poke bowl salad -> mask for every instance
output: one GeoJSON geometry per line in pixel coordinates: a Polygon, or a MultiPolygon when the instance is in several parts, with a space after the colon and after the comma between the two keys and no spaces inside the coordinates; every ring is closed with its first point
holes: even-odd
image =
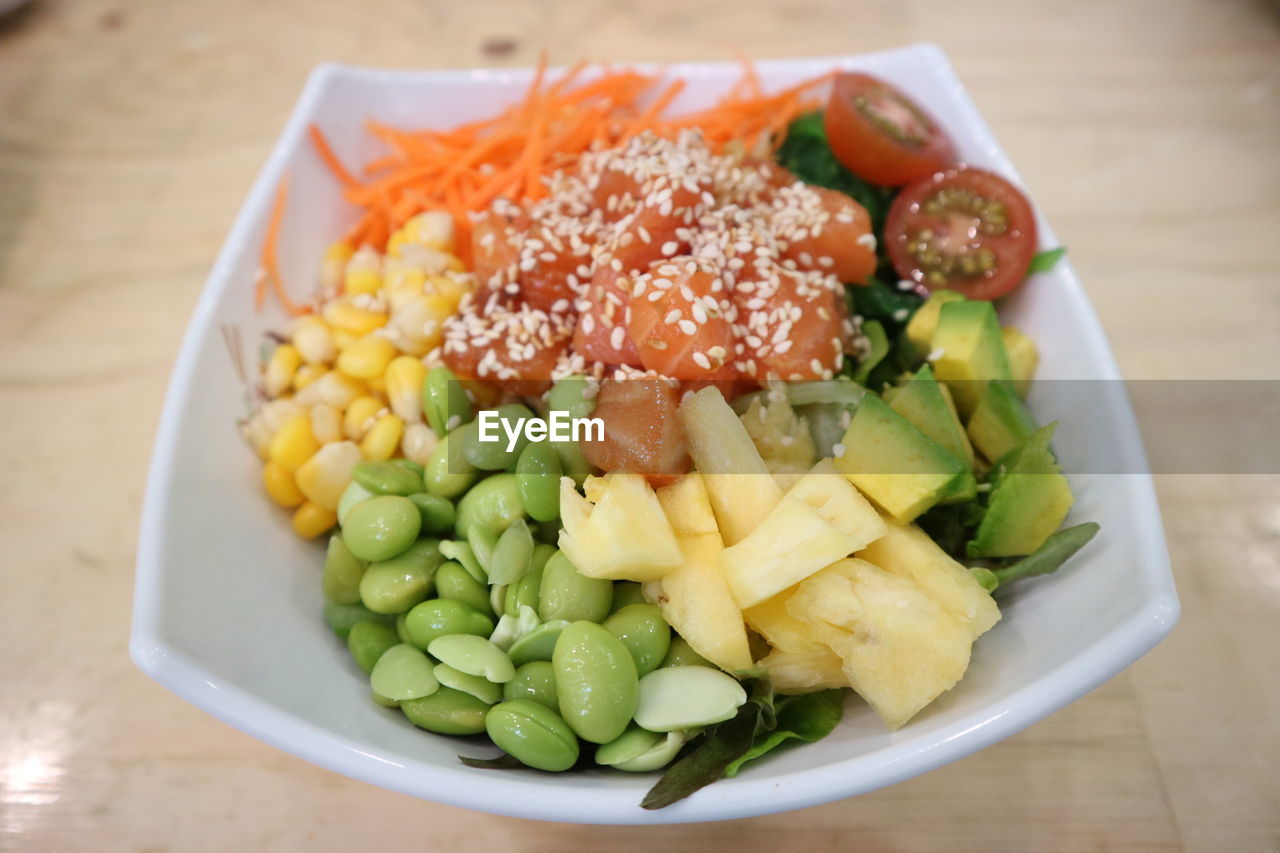
{"type": "Polygon", "coordinates": [[[555,74],[540,66],[523,97],[489,118],[437,128],[425,103],[419,128],[365,122],[385,150],[367,163],[342,162],[315,124],[310,140],[350,204],[350,229],[332,237],[316,284],[282,281],[276,251],[289,185],[281,182],[262,249],[256,303],[276,298],[293,318],[267,337],[243,435],[261,458],[263,490],[298,536],[328,543],[314,566],[334,640],[314,655],[350,654],[371,714],[395,715],[435,736],[458,736],[464,764],[501,771],[654,773],[643,807],[662,808],[781,749],[822,740],[846,714],[876,715],[890,731],[905,726],[964,678],[978,636],[1000,627],[996,589],[1058,569],[1098,531],[1095,523],[1062,527],[1074,498],[1050,446],[1055,424],[1040,422],[1024,401],[1039,360],[1034,340],[1000,320],[996,302],[1057,262],[1061,249],[1040,250],[1032,205],[1009,178],[958,161],[946,128],[886,79],[834,70],[779,91],[766,91],[750,65],[711,108],[674,112],[683,79],[582,64],[555,74]]]}

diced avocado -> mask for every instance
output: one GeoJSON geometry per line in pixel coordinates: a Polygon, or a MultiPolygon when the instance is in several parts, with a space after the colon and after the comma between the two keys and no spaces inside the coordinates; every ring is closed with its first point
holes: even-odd
{"type": "Polygon", "coordinates": [[[949,496],[959,480],[971,472],[965,463],[918,429],[875,395],[868,393],[859,404],[843,439],[844,453],[835,459],[836,467],[862,492],[900,523],[908,523],[943,498],[949,496]]]}
{"type": "Polygon", "coordinates": [[[966,472],[953,483],[939,500],[938,504],[951,504],[964,503],[974,500],[977,495],[977,478],[972,472],[966,472]]]}
{"type": "Polygon", "coordinates": [[[1033,416],[1009,383],[991,382],[986,387],[981,398],[968,423],[968,436],[972,443],[988,460],[996,461],[1036,432],[1039,428],[1033,416]]]}
{"type": "Polygon", "coordinates": [[[942,305],[937,328],[933,337],[931,354],[936,378],[948,385],[961,416],[967,420],[977,406],[986,383],[992,380],[1012,380],[1010,367],[995,309],[991,301],[949,301],[942,305]]]}
{"type": "Polygon", "coordinates": [[[892,397],[886,396],[886,400],[894,410],[935,441],[971,466],[974,460],[974,451],[956,412],[947,388],[936,380],[930,367],[924,364],[908,382],[895,388],[892,397]]]}
{"type": "Polygon", "coordinates": [[[970,557],[1015,557],[1033,553],[1063,522],[1073,502],[1069,486],[1049,448],[1049,443],[1056,425],[1052,424],[1035,433],[1000,459],[996,466],[988,508],[972,540],[966,546],[970,557]]]}
{"type": "Polygon", "coordinates": [[[1002,330],[1002,336],[1009,361],[1015,389],[1019,395],[1025,398],[1039,361],[1038,351],[1033,341],[1018,328],[1006,325],[1002,330]]]}
{"type": "Polygon", "coordinates": [[[923,361],[931,351],[933,338],[938,322],[940,309],[946,302],[962,301],[966,298],[960,292],[949,290],[933,291],[928,299],[919,306],[905,328],[905,340],[902,345],[913,362],[923,361]]]}

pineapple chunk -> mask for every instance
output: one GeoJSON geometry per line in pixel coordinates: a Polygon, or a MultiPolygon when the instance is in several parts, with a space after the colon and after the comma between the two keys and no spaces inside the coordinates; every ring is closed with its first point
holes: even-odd
{"type": "Polygon", "coordinates": [[[797,583],[835,561],[847,556],[854,550],[848,537],[833,526],[812,505],[788,496],[744,540],[722,551],[720,564],[730,588],[741,607],[750,607],[797,583]]]}
{"type": "Polygon", "coordinates": [[[703,476],[697,472],[691,472],[673,484],[657,489],[658,500],[677,537],[711,534],[720,535],[703,476]]]}
{"type": "Polygon", "coordinates": [[[812,437],[804,419],[797,417],[786,396],[785,385],[779,392],[771,393],[767,404],[759,397],[753,399],[747,411],[742,415],[741,420],[761,456],[780,488],[788,489],[815,463],[816,451],[812,437]]]}
{"type": "Polygon", "coordinates": [[[871,705],[892,730],[902,726],[930,702],[957,683],[968,667],[973,635],[970,625],[952,615],[913,581],[888,573],[861,559],[845,559],[804,580],[786,605],[790,615],[808,624],[814,636],[833,649],[843,662],[843,669],[853,689],[871,705]]]}
{"type": "Polygon", "coordinates": [[[563,527],[559,536],[559,546],[581,573],[589,577],[621,580],[646,581],[661,577],[680,566],[683,561],[674,533],[654,492],[641,475],[622,471],[608,473],[592,490],[599,497],[593,504],[578,493],[571,478],[561,479],[561,516],[563,527]]]}
{"type": "Polygon", "coordinates": [[[663,617],[689,644],[698,654],[727,671],[751,668],[752,660],[742,613],[727,586],[718,564],[718,557],[724,547],[717,533],[678,537],[685,564],[660,579],[662,593],[658,600],[663,617]]]}
{"type": "Polygon", "coordinates": [[[791,588],[743,611],[748,625],[765,639],[773,649],[791,652],[810,651],[823,648],[822,643],[814,637],[808,626],[792,615],[788,609],[788,603],[795,593],[797,588],[791,588]]]}
{"type": "Polygon", "coordinates": [[[902,525],[889,520],[886,533],[855,555],[891,574],[912,580],[927,592],[949,612],[972,626],[974,639],[984,633],[1000,620],[1001,614],[994,600],[971,575],[966,568],[946,554],[922,529],[915,525],[902,525]]]}
{"type": "Polygon", "coordinates": [[[850,539],[850,554],[883,535],[887,529],[884,520],[870,503],[838,470],[832,460],[827,459],[818,463],[792,487],[786,496],[810,505],[830,524],[850,539]]]}
{"type": "Polygon", "coordinates": [[[785,694],[800,694],[824,689],[849,687],[848,680],[843,671],[841,659],[826,646],[817,645],[812,649],[798,652],[775,650],[759,661],[757,665],[767,673],[775,691],[785,694]]]}
{"type": "Polygon", "coordinates": [[[781,490],[775,482],[745,428],[717,388],[710,386],[690,396],[680,405],[679,412],[686,431],[691,455],[697,469],[702,472],[721,534],[726,545],[734,545],[753,532],[781,500],[781,490]]]}

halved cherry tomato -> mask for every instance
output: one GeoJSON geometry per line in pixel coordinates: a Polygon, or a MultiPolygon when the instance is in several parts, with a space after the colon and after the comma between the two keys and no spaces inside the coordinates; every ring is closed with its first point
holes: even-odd
{"type": "Polygon", "coordinates": [[[842,297],[813,274],[805,275],[779,267],[764,281],[747,293],[735,293],[738,310],[738,324],[746,329],[743,361],[755,363],[754,372],[747,372],[756,379],[806,380],[828,378],[839,369],[845,347],[844,339],[846,312],[842,297]]]}
{"type": "Polygon", "coordinates": [[[642,365],[665,376],[686,380],[732,379],[733,335],[730,319],[726,315],[729,293],[717,269],[684,256],[654,264],[650,271],[638,277],[628,311],[628,331],[637,348],[642,365]]]}
{"type": "Polygon", "coordinates": [[[824,119],[828,142],[837,159],[854,173],[871,182],[886,186],[896,186],[926,177],[953,162],[955,158],[953,143],[934,119],[913,101],[893,86],[868,74],[845,72],[836,77],[824,119]]]}
{"type": "Polygon", "coordinates": [[[1021,285],[1036,251],[1037,235],[1033,209],[1024,194],[1001,176],[983,169],[962,166],[942,172],[906,188],[896,198],[887,217],[885,232],[888,255],[901,278],[918,282],[933,290],[944,289],[957,290],[972,299],[993,300],[1021,285]]]}
{"type": "Polygon", "coordinates": [[[645,475],[651,485],[658,487],[675,481],[691,467],[684,430],[678,415],[679,392],[664,380],[638,378],[622,380],[605,380],[601,384],[592,416],[604,421],[604,441],[583,441],[582,450],[587,461],[604,471],[627,470],[645,475]]]}
{"type": "Polygon", "coordinates": [[[783,256],[796,261],[802,269],[808,269],[836,275],[842,282],[864,284],[875,269],[877,262],[870,218],[865,208],[844,193],[810,185],[802,190],[817,194],[821,206],[809,222],[807,216],[799,221],[799,227],[791,230],[783,256]]]}

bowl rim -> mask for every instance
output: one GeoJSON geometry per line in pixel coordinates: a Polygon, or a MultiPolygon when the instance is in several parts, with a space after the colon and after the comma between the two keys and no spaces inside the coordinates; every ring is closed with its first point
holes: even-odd
{"type": "MultiPolygon", "coordinates": [[[[172,370],[152,453],[139,531],[130,656],[144,673],[188,702],[258,739],[331,770],[386,788],[446,804],[515,817],[581,823],[622,824],[678,823],[757,816],[828,802],[887,786],[958,759],[1009,736],[1082,696],[1133,663],[1172,630],[1180,614],[1155,489],[1149,474],[1126,475],[1138,524],[1134,532],[1150,596],[1106,638],[1000,700],[936,730],[926,743],[904,742],[817,768],[755,778],[748,774],[711,786],[688,799],[655,813],[640,810],[634,789],[572,788],[572,796],[541,796],[555,787],[527,784],[518,774],[486,776],[480,784],[463,766],[448,767],[410,760],[340,735],[281,710],[220,679],[165,641],[160,630],[161,535],[168,521],[168,492],[185,391],[236,258],[251,244],[291,156],[303,140],[312,111],[328,86],[339,77],[371,77],[380,82],[526,82],[533,69],[392,70],[327,63],[313,69],[285,126],[247,195],[201,291],[172,370]]],[[[760,70],[902,57],[930,64],[946,80],[969,133],[994,154],[1001,172],[1021,181],[940,48],[929,42],[869,53],[759,60],[760,70]]],[[[1084,302],[1086,336],[1079,345],[1095,352],[1106,378],[1121,377],[1108,341],[1068,260],[1059,266],[1069,297],[1084,302]]],[[[1120,451],[1147,470],[1145,452],[1127,394],[1117,401],[1120,451]]],[[[721,72],[735,62],[633,63],[640,70],[666,69],[675,73],[721,72]]],[[[1046,222],[1041,229],[1042,242],[1055,243],[1046,222]]]]}

